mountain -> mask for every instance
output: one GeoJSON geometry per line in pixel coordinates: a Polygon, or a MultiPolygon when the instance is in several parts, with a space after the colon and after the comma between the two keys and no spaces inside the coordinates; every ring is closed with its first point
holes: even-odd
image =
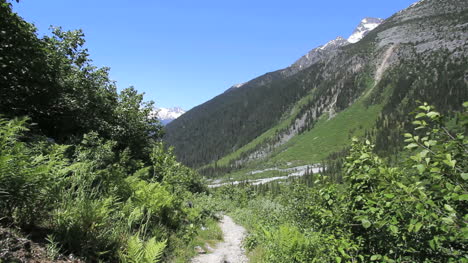
{"type": "Polygon", "coordinates": [[[167,124],[181,116],[181,115],[185,113],[185,112],[182,108],[178,107],[174,107],[172,108],[161,108],[157,109],[157,114],[158,118],[161,122],[163,125],[167,125],[167,124]]]}
{"type": "Polygon", "coordinates": [[[384,20],[369,18],[363,19],[349,39],[338,38],[325,45],[314,49],[287,68],[265,74],[235,88],[231,88],[222,94],[194,108],[167,126],[165,140],[169,144],[175,146],[175,152],[179,160],[193,167],[216,168],[220,173],[235,169],[257,166],[274,166],[291,164],[309,164],[321,162],[332,154],[346,148],[353,136],[371,137],[376,142],[378,151],[391,152],[402,144],[401,134],[409,127],[409,114],[414,108],[418,101],[426,101],[436,106],[440,111],[452,114],[460,110],[463,100],[468,100],[468,7],[465,0],[422,0],[384,20]]]}
{"type": "Polygon", "coordinates": [[[381,24],[384,20],[379,18],[364,18],[352,34],[347,40],[350,43],[356,43],[359,41],[366,35],[371,31],[381,24]]]}
{"type": "MultiPolygon", "coordinates": [[[[290,76],[302,70],[307,68],[313,64],[319,61],[325,55],[327,55],[340,48],[351,43],[355,43],[362,39],[366,35],[372,30],[383,22],[383,19],[377,18],[364,18],[361,22],[350,37],[347,40],[340,36],[335,39],[328,42],[326,44],[313,49],[307,53],[307,54],[300,58],[289,67],[282,70],[278,71],[278,73],[284,76],[290,76]]],[[[228,91],[239,88],[245,85],[247,83],[240,83],[232,86],[228,91]]],[[[267,78],[263,79],[259,78],[262,80],[256,79],[256,81],[261,83],[261,86],[270,80],[267,78]]]]}
{"type": "Polygon", "coordinates": [[[321,60],[325,56],[330,55],[334,51],[338,50],[339,48],[349,44],[347,40],[341,37],[337,37],[336,39],[330,41],[324,45],[316,48],[312,50],[305,55],[299,59],[289,67],[283,71],[285,76],[289,76],[293,75],[302,70],[307,68],[321,60]]]}

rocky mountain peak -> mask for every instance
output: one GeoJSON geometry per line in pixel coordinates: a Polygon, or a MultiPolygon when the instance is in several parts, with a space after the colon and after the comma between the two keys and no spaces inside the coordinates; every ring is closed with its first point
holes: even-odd
{"type": "Polygon", "coordinates": [[[362,19],[360,23],[356,29],[354,31],[347,41],[351,43],[356,43],[359,41],[366,35],[371,31],[381,24],[384,20],[385,19],[368,17],[363,19],[362,19]]]}
{"type": "Polygon", "coordinates": [[[326,44],[313,49],[306,54],[289,67],[290,71],[286,72],[290,75],[294,74],[310,66],[320,60],[323,54],[337,49],[350,43],[342,37],[337,37],[337,38],[326,43],[326,44]]]}
{"type": "Polygon", "coordinates": [[[333,50],[338,48],[339,47],[343,46],[347,44],[349,44],[349,42],[345,39],[342,37],[340,36],[335,39],[330,41],[324,45],[318,48],[321,50],[333,50]]]}
{"type": "MultiPolygon", "coordinates": [[[[278,71],[283,77],[287,77],[295,74],[307,68],[321,60],[333,54],[342,47],[351,43],[355,43],[362,39],[366,35],[371,31],[381,24],[385,20],[378,18],[367,17],[362,19],[360,23],[351,36],[347,39],[340,36],[330,41],[323,45],[313,49],[293,63],[292,65],[284,69],[278,71]]],[[[247,83],[240,83],[242,84],[237,84],[225,91],[229,92],[245,85],[247,83]]],[[[271,80],[265,79],[259,82],[260,83],[265,84],[271,80]]]]}

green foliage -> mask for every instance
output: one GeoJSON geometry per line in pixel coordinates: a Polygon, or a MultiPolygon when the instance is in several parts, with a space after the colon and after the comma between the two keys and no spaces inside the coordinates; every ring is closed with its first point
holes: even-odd
{"type": "Polygon", "coordinates": [[[59,245],[55,240],[54,236],[53,235],[49,235],[46,237],[46,241],[48,242],[46,246],[46,253],[48,257],[52,260],[56,260],[58,257],[60,253],[60,250],[59,245]]]}
{"type": "Polygon", "coordinates": [[[414,132],[404,134],[406,145],[403,155],[408,157],[390,165],[375,153],[375,146],[368,140],[361,142],[355,138],[343,167],[343,181],[339,182],[324,175],[312,175],[312,187],[292,183],[284,184],[270,193],[255,194],[251,191],[258,188],[245,186],[238,189],[218,188],[219,204],[229,211],[250,230],[250,234],[245,241],[245,246],[251,251],[262,251],[261,258],[265,262],[466,262],[467,258],[467,237],[468,229],[466,221],[468,188],[467,179],[467,148],[468,106],[464,103],[465,111],[459,114],[457,126],[449,129],[445,118],[430,105],[422,103],[414,113],[414,132]]]}
{"type": "MultiPolygon", "coordinates": [[[[133,174],[129,172],[142,166],[141,162],[130,160],[127,151],[118,151],[116,142],[103,140],[95,133],[87,134],[79,145],[71,147],[50,143],[39,138],[28,143],[20,141],[26,131],[26,119],[18,119],[10,120],[0,119],[0,215],[0,223],[12,224],[25,227],[24,229],[44,228],[49,240],[48,250],[51,257],[57,256],[58,252],[72,252],[90,261],[157,262],[163,256],[169,235],[174,240],[181,239],[190,240],[196,235],[198,228],[210,214],[197,209],[191,209],[185,206],[185,198],[193,197],[192,189],[205,189],[201,182],[193,172],[186,174],[187,169],[175,161],[156,164],[149,167],[143,167],[133,174]],[[179,181],[159,180],[150,173],[154,166],[158,166],[158,173],[167,176],[183,176],[185,184],[175,185],[179,181]],[[64,158],[64,152],[71,149],[74,151],[72,160],[64,158]]],[[[153,159],[174,160],[174,156],[160,150],[162,146],[157,146],[154,150],[153,159]]]]}
{"type": "Polygon", "coordinates": [[[152,112],[153,102],[143,102],[143,96],[131,87],[118,92],[115,83],[109,79],[109,68],[98,68],[93,65],[85,45],[84,33],[80,30],[64,31],[59,27],[52,28],[52,35],[39,38],[34,27],[12,12],[11,5],[2,0],[0,7],[0,27],[2,28],[0,42],[0,98],[0,113],[9,118],[28,116],[36,123],[31,132],[49,137],[61,143],[78,143],[84,134],[94,131],[104,138],[116,142],[119,150],[129,149],[131,156],[147,161],[152,143],[162,136],[162,127],[152,112]]]}
{"type": "Polygon", "coordinates": [[[415,132],[422,135],[405,134],[407,144],[406,148],[412,151],[410,158],[399,167],[391,168],[385,165],[381,159],[372,153],[373,146],[368,142],[354,145],[345,166],[349,189],[347,215],[354,227],[350,229],[355,237],[361,240],[365,252],[376,260],[387,258],[386,261],[424,260],[437,261],[454,261],[460,259],[466,252],[466,234],[468,230],[464,218],[468,208],[459,197],[467,193],[466,184],[461,175],[467,168],[465,159],[467,142],[463,133],[453,136],[444,126],[440,113],[433,111],[433,107],[424,104],[419,107],[413,123],[416,125],[415,132]],[[460,162],[460,166],[455,166],[460,162]]]}
{"type": "Polygon", "coordinates": [[[0,210],[5,217],[4,220],[16,222],[21,225],[27,225],[31,224],[41,216],[44,210],[50,208],[50,202],[53,202],[53,192],[57,180],[61,178],[64,174],[62,170],[67,163],[63,156],[66,146],[61,146],[44,144],[38,147],[43,147],[46,153],[36,153],[39,149],[18,140],[26,130],[25,125],[27,119],[16,119],[9,121],[0,118],[0,201],[0,210]],[[8,216],[13,214],[18,215],[13,218],[8,216]]]}
{"type": "Polygon", "coordinates": [[[50,35],[39,37],[33,25],[28,23],[12,11],[12,6],[4,0],[0,0],[0,142],[0,225],[10,227],[19,227],[27,234],[33,233],[46,243],[47,254],[53,259],[61,253],[73,253],[88,262],[157,262],[167,259],[181,241],[188,243],[196,236],[202,225],[213,214],[204,210],[189,208],[186,201],[207,189],[198,174],[177,162],[171,150],[167,150],[159,141],[162,136],[162,128],[153,112],[153,102],[145,102],[142,95],[132,87],[117,92],[116,84],[109,79],[109,68],[98,68],[93,65],[85,45],[84,33],[80,30],[64,31],[59,27],[52,28],[50,35]]]}
{"type": "Polygon", "coordinates": [[[127,241],[126,250],[120,255],[122,263],[151,263],[158,262],[161,258],[163,252],[166,245],[165,241],[159,242],[158,243],[154,237],[145,242],[136,235],[130,237],[127,241]]]}
{"type": "Polygon", "coordinates": [[[313,240],[305,237],[297,228],[288,226],[287,225],[283,225],[273,232],[270,232],[264,229],[267,244],[268,244],[272,247],[267,247],[270,252],[267,257],[267,262],[306,262],[307,258],[312,258],[313,255],[310,255],[314,252],[312,248],[313,240]]]}

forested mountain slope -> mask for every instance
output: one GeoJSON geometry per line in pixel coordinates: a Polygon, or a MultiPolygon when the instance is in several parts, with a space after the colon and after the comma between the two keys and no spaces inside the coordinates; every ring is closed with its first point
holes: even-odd
{"type": "MultiPolygon", "coordinates": [[[[358,102],[366,110],[372,107],[372,117],[375,121],[365,132],[377,139],[377,149],[388,152],[401,143],[399,138],[416,100],[428,101],[444,112],[458,111],[464,99],[468,98],[468,45],[468,6],[466,1],[456,0],[443,1],[425,0],[417,3],[387,19],[356,44],[343,45],[323,54],[307,68],[290,75],[283,70],[272,72],[251,81],[238,88],[230,90],[188,112],[168,126],[165,140],[175,147],[175,152],[181,161],[191,166],[197,167],[216,161],[229,154],[237,156],[229,160],[230,166],[239,166],[248,161],[267,157],[282,146],[282,150],[292,138],[313,131],[318,120],[333,121],[334,117],[358,102]],[[253,142],[248,149],[237,150],[253,142]]],[[[312,144],[309,151],[315,151],[312,144]]]]}

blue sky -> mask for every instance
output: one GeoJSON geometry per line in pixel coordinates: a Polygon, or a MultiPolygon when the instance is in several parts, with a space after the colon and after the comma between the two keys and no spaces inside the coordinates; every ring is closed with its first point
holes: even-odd
{"type": "Polygon", "coordinates": [[[138,1],[122,0],[23,0],[18,4],[14,3],[14,10],[27,20],[37,26],[40,34],[46,34],[50,25],[61,26],[65,29],[84,29],[88,48],[95,65],[111,67],[111,77],[121,89],[132,85],[145,94],[145,99],[154,100],[159,107],[180,106],[187,110],[206,101],[223,92],[231,86],[271,71],[286,67],[313,48],[339,36],[348,37],[363,17],[386,18],[417,0],[358,0],[354,1],[342,0],[315,1],[309,0],[165,0],[142,0],[138,1]]]}

